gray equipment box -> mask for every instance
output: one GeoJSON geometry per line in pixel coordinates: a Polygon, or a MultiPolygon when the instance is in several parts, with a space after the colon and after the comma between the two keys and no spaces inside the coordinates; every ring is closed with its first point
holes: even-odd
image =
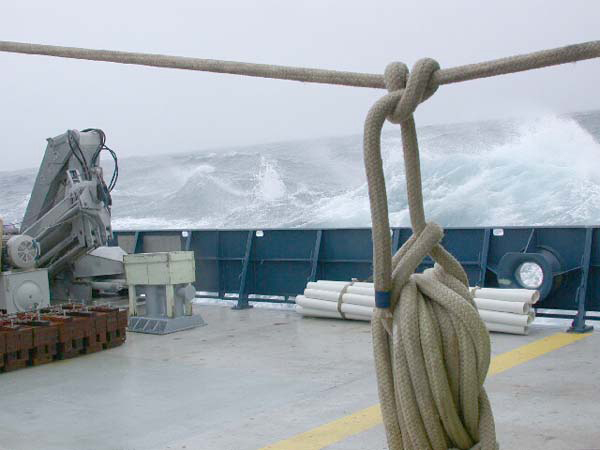
{"type": "Polygon", "coordinates": [[[192,301],[195,296],[195,289],[192,284],[195,280],[195,265],[194,252],[188,251],[167,252],[135,254],[124,255],[124,261],[126,280],[129,287],[129,316],[128,331],[156,334],[165,334],[206,325],[201,316],[192,314],[192,301]],[[136,287],[143,288],[145,292],[146,306],[146,316],[138,316],[136,287]]]}
{"type": "Polygon", "coordinates": [[[0,309],[6,310],[8,314],[13,313],[29,311],[48,306],[50,302],[49,290],[48,273],[47,269],[35,269],[26,271],[4,272],[0,273],[0,309]]]}

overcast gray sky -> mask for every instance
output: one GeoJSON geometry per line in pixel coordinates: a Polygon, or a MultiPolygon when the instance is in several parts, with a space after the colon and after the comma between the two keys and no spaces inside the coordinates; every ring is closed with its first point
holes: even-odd
{"type": "MultiPolygon", "coordinates": [[[[314,1],[258,0],[83,1],[53,0],[0,0],[0,39],[48,44],[133,51],[382,73],[387,63],[396,59],[410,65],[423,56],[433,57],[446,67],[600,38],[600,1],[518,0],[489,1],[357,0],[314,1]]],[[[361,133],[365,114],[382,90],[315,85],[214,74],[0,53],[0,144],[2,151],[0,171],[39,165],[47,138],[71,128],[101,127],[108,134],[108,143],[121,157],[184,151],[302,138],[361,133]]],[[[417,125],[522,115],[557,113],[600,108],[600,61],[596,60],[514,75],[441,87],[434,97],[420,107],[416,115],[417,125]]]]}

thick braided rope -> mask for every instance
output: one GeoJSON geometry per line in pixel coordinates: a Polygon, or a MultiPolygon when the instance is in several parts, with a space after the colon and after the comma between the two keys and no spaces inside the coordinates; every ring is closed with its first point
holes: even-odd
{"type": "Polygon", "coordinates": [[[469,291],[466,274],[458,262],[439,245],[444,232],[438,225],[425,222],[422,193],[418,146],[413,114],[418,104],[431,96],[437,88],[434,77],[440,66],[431,59],[417,61],[410,74],[405,64],[393,63],[387,67],[384,76],[389,93],[372,106],[366,119],[364,138],[364,155],[371,207],[374,250],[374,274],[377,308],[372,321],[373,343],[381,408],[390,450],[411,449],[417,450],[454,448],[491,450],[497,448],[494,423],[490,405],[483,385],[490,361],[490,343],[487,331],[479,316],[469,291]],[[381,129],[386,119],[401,126],[408,199],[413,235],[392,257],[388,214],[388,206],[380,147],[381,129]],[[420,274],[413,273],[428,254],[436,261],[435,267],[420,274]]]}
{"type": "MultiPolygon", "coordinates": [[[[312,68],[241,62],[144,53],[47,45],[7,41],[0,41],[0,52],[53,56],[55,57],[136,65],[229,74],[316,83],[386,89],[384,77],[379,74],[362,73],[312,68]]],[[[600,57],[600,41],[590,41],[577,44],[451,68],[435,71],[431,83],[436,86],[469,80],[512,73],[600,57]]]]}

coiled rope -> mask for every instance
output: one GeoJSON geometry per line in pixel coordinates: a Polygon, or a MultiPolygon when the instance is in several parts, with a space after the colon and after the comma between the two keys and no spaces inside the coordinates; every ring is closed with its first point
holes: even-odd
{"type": "Polygon", "coordinates": [[[364,133],[364,156],[371,208],[374,252],[373,259],[377,309],[372,320],[373,343],[381,408],[390,450],[417,450],[450,448],[492,450],[497,448],[493,416],[488,398],[483,386],[490,362],[490,342],[488,333],[479,316],[468,288],[468,279],[462,267],[440,244],[443,234],[441,226],[425,222],[417,137],[413,114],[418,105],[433,95],[440,85],[534,69],[600,57],[600,40],[442,70],[434,60],[424,59],[417,62],[410,73],[403,63],[390,63],[383,75],[160,55],[76,48],[0,41],[0,51],[140,65],[222,73],[319,83],[387,89],[388,93],[373,105],[366,119],[364,133]],[[387,197],[380,148],[381,130],[386,119],[401,126],[409,209],[413,235],[392,257],[387,197]],[[435,266],[421,274],[413,273],[427,254],[435,260],[435,266]]]}
{"type": "MultiPolygon", "coordinates": [[[[381,410],[390,450],[461,449],[493,450],[498,448],[492,411],[484,385],[490,362],[490,341],[488,332],[478,313],[468,287],[468,278],[461,265],[439,244],[444,234],[440,226],[425,221],[417,135],[413,114],[419,104],[432,96],[437,91],[440,69],[438,63],[431,59],[422,59],[415,64],[411,73],[403,63],[392,63],[385,69],[384,80],[388,93],[374,104],[367,115],[364,128],[364,157],[372,219],[374,276],[376,308],[372,321],[373,345],[381,410]],[[385,120],[400,125],[405,169],[409,212],[413,234],[392,257],[387,195],[381,155],[381,131],[385,120]],[[435,262],[435,267],[420,274],[413,273],[428,254],[435,262]]],[[[452,79],[468,80],[475,74],[491,75],[537,67],[547,62],[548,53],[541,52],[527,57],[504,58],[500,64],[483,63],[451,70],[452,79]]],[[[564,49],[565,54],[553,51],[553,59],[571,58],[569,47],[564,49]]]]}
{"type": "Polygon", "coordinates": [[[487,330],[477,311],[469,290],[467,277],[461,266],[439,243],[444,233],[438,225],[425,222],[422,193],[418,145],[413,113],[418,104],[430,97],[438,87],[432,84],[433,75],[440,67],[434,60],[424,59],[417,62],[410,74],[405,64],[393,63],[386,68],[384,77],[389,93],[374,104],[366,118],[364,136],[364,155],[369,191],[373,229],[375,294],[377,307],[372,322],[373,343],[381,408],[390,449],[446,449],[450,448],[491,450],[496,448],[495,428],[490,405],[483,385],[490,362],[490,342],[487,330]],[[392,258],[387,198],[380,145],[381,130],[386,119],[401,126],[409,210],[414,234],[392,258]],[[413,274],[426,255],[431,255],[437,265],[421,274],[413,274]]]}

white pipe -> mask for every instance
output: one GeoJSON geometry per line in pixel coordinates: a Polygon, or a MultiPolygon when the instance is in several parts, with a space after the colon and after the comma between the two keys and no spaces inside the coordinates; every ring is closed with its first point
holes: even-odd
{"type": "MultiPolygon", "coordinates": [[[[299,295],[296,299],[296,303],[303,307],[313,309],[319,309],[321,310],[337,312],[337,303],[334,302],[308,298],[299,295]]],[[[363,306],[347,304],[342,304],[341,309],[344,314],[355,314],[371,318],[373,312],[373,308],[363,306]]]]}
{"type": "Polygon", "coordinates": [[[480,317],[482,318],[484,322],[498,323],[501,324],[519,326],[524,327],[528,325],[533,319],[529,314],[516,314],[504,312],[493,311],[483,310],[479,310],[480,317]]]}
{"type": "MultiPolygon", "coordinates": [[[[347,289],[342,298],[341,308],[347,319],[362,320],[370,320],[375,304],[373,283],[320,280],[316,282],[309,282],[303,296],[298,296],[296,300],[298,312],[304,315],[335,318],[342,318],[337,309],[337,303],[342,289],[347,289]]],[[[471,288],[481,317],[490,331],[496,331],[517,334],[528,334],[527,326],[535,319],[535,314],[530,305],[539,300],[539,292],[535,290],[517,289],[471,288]]]]}
{"type": "Polygon", "coordinates": [[[521,289],[506,289],[484,288],[477,288],[472,288],[473,297],[478,298],[483,298],[497,300],[517,302],[525,302],[531,304],[536,303],[540,297],[539,291],[535,290],[521,289]]]}
{"type": "Polygon", "coordinates": [[[320,280],[316,282],[311,282],[307,283],[306,289],[325,290],[339,292],[346,286],[353,284],[350,282],[328,281],[320,280]]]}
{"type": "Polygon", "coordinates": [[[374,298],[375,293],[373,287],[367,287],[352,285],[347,288],[346,292],[351,293],[362,295],[369,296],[374,298]]]}
{"type": "MultiPolygon", "coordinates": [[[[336,318],[340,319],[343,317],[336,311],[334,312],[317,309],[306,308],[299,305],[296,306],[296,311],[304,316],[316,317],[331,318],[336,318]]],[[[350,314],[346,314],[346,319],[365,321],[369,321],[372,319],[370,317],[350,314]]]]}
{"type": "MultiPolygon", "coordinates": [[[[308,298],[334,302],[337,304],[340,292],[311,289],[305,289],[304,293],[304,297],[308,298]]],[[[356,294],[344,294],[341,302],[345,303],[375,308],[375,300],[373,296],[369,296],[356,294]]]]}
{"type": "MultiPolygon", "coordinates": [[[[482,288],[476,287],[470,287],[471,291],[474,297],[487,299],[508,301],[521,302],[532,304],[536,303],[540,298],[539,290],[523,289],[482,288]]],[[[357,294],[374,296],[374,284],[369,282],[361,282],[320,280],[316,282],[309,282],[306,287],[310,289],[331,290],[341,290],[343,287],[348,286],[348,292],[357,294]]]]}
{"type": "Polygon", "coordinates": [[[375,298],[371,296],[347,293],[343,295],[343,303],[363,306],[371,308],[375,308],[375,298]]]}
{"type": "Polygon", "coordinates": [[[527,335],[529,330],[527,326],[517,326],[502,324],[485,322],[487,329],[492,332],[501,332],[505,333],[514,334],[527,335]]]}
{"type": "Polygon", "coordinates": [[[305,289],[304,293],[304,297],[322,300],[333,302],[337,302],[341,291],[341,289],[336,292],[335,291],[325,290],[309,289],[305,289]]]}
{"type": "Polygon", "coordinates": [[[474,299],[478,309],[490,310],[495,311],[512,313],[519,314],[527,314],[530,310],[531,307],[529,303],[521,302],[510,302],[499,300],[490,299],[482,298],[476,298],[474,299]]]}
{"type": "MultiPolygon", "coordinates": [[[[495,323],[485,322],[487,329],[491,332],[498,332],[521,335],[527,335],[529,330],[527,326],[518,326],[495,323]]],[[[296,304],[296,312],[304,316],[310,317],[331,318],[342,319],[341,315],[337,311],[328,311],[320,309],[307,308],[296,304]]],[[[370,321],[371,317],[361,315],[349,314],[345,314],[347,319],[363,321],[370,321]]]]}

